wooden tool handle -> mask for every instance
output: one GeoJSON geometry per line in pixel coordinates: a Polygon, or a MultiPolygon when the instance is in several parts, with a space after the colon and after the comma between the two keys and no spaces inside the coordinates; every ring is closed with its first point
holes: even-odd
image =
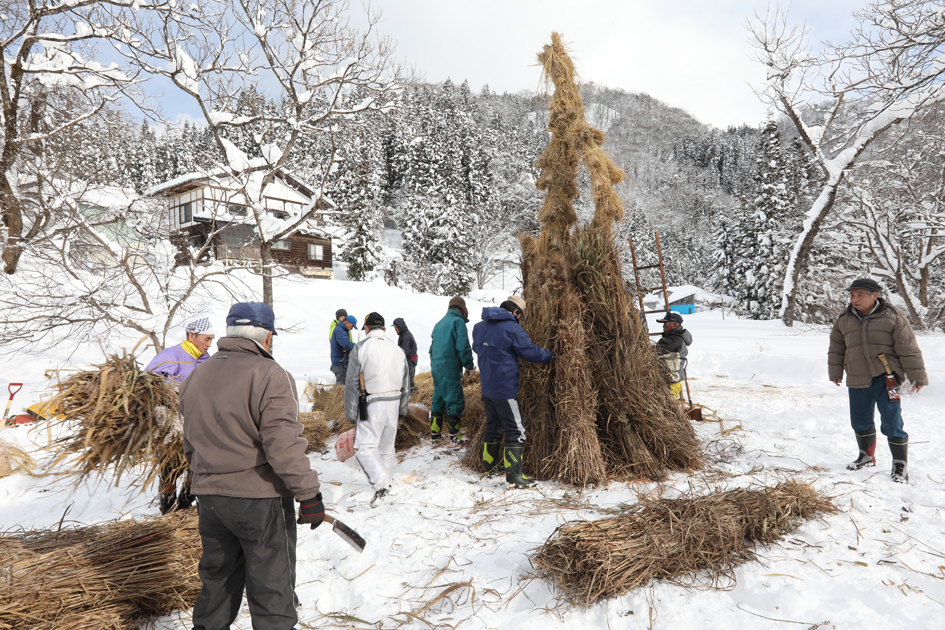
{"type": "Polygon", "coordinates": [[[878,357],[884,366],[887,375],[891,375],[893,374],[890,368],[886,359],[885,354],[879,354],[878,357]]]}

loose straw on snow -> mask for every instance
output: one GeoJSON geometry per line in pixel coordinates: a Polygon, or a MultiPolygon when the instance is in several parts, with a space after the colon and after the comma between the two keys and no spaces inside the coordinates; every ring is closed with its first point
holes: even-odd
{"type": "Polygon", "coordinates": [[[756,559],[754,545],[774,542],[793,529],[795,521],[836,512],[836,508],[808,485],[789,480],[773,488],[739,489],[698,497],[642,501],[625,515],[592,521],[576,521],[560,526],[533,557],[532,562],[538,575],[555,583],[565,598],[573,604],[590,605],[602,599],[620,595],[658,578],[676,580],[707,571],[710,582],[716,584],[725,577],[734,582],[733,569],[739,564],[756,559]]]}

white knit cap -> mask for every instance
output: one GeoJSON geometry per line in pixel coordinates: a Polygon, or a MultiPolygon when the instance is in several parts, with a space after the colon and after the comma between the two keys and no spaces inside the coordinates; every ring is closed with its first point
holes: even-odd
{"type": "Polygon", "coordinates": [[[216,336],[208,316],[197,316],[186,323],[185,328],[185,333],[191,333],[216,336]]]}

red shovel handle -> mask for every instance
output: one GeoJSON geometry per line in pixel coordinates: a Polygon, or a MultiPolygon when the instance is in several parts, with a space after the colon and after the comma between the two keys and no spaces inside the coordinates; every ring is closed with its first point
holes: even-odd
{"type": "Polygon", "coordinates": [[[23,383],[10,383],[8,386],[8,390],[10,394],[10,400],[12,400],[16,393],[17,393],[23,388],[23,383]],[[14,390],[14,386],[16,389],[14,390]]]}

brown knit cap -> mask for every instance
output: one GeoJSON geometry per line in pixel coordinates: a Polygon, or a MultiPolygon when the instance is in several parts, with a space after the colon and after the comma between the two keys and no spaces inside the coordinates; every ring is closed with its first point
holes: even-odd
{"type": "Polygon", "coordinates": [[[525,311],[526,304],[525,300],[521,297],[517,295],[511,295],[506,300],[516,304],[521,311],[525,311]]]}
{"type": "Polygon", "coordinates": [[[454,296],[449,302],[448,308],[458,307],[463,317],[468,317],[468,311],[464,299],[460,296],[454,296]]]}

